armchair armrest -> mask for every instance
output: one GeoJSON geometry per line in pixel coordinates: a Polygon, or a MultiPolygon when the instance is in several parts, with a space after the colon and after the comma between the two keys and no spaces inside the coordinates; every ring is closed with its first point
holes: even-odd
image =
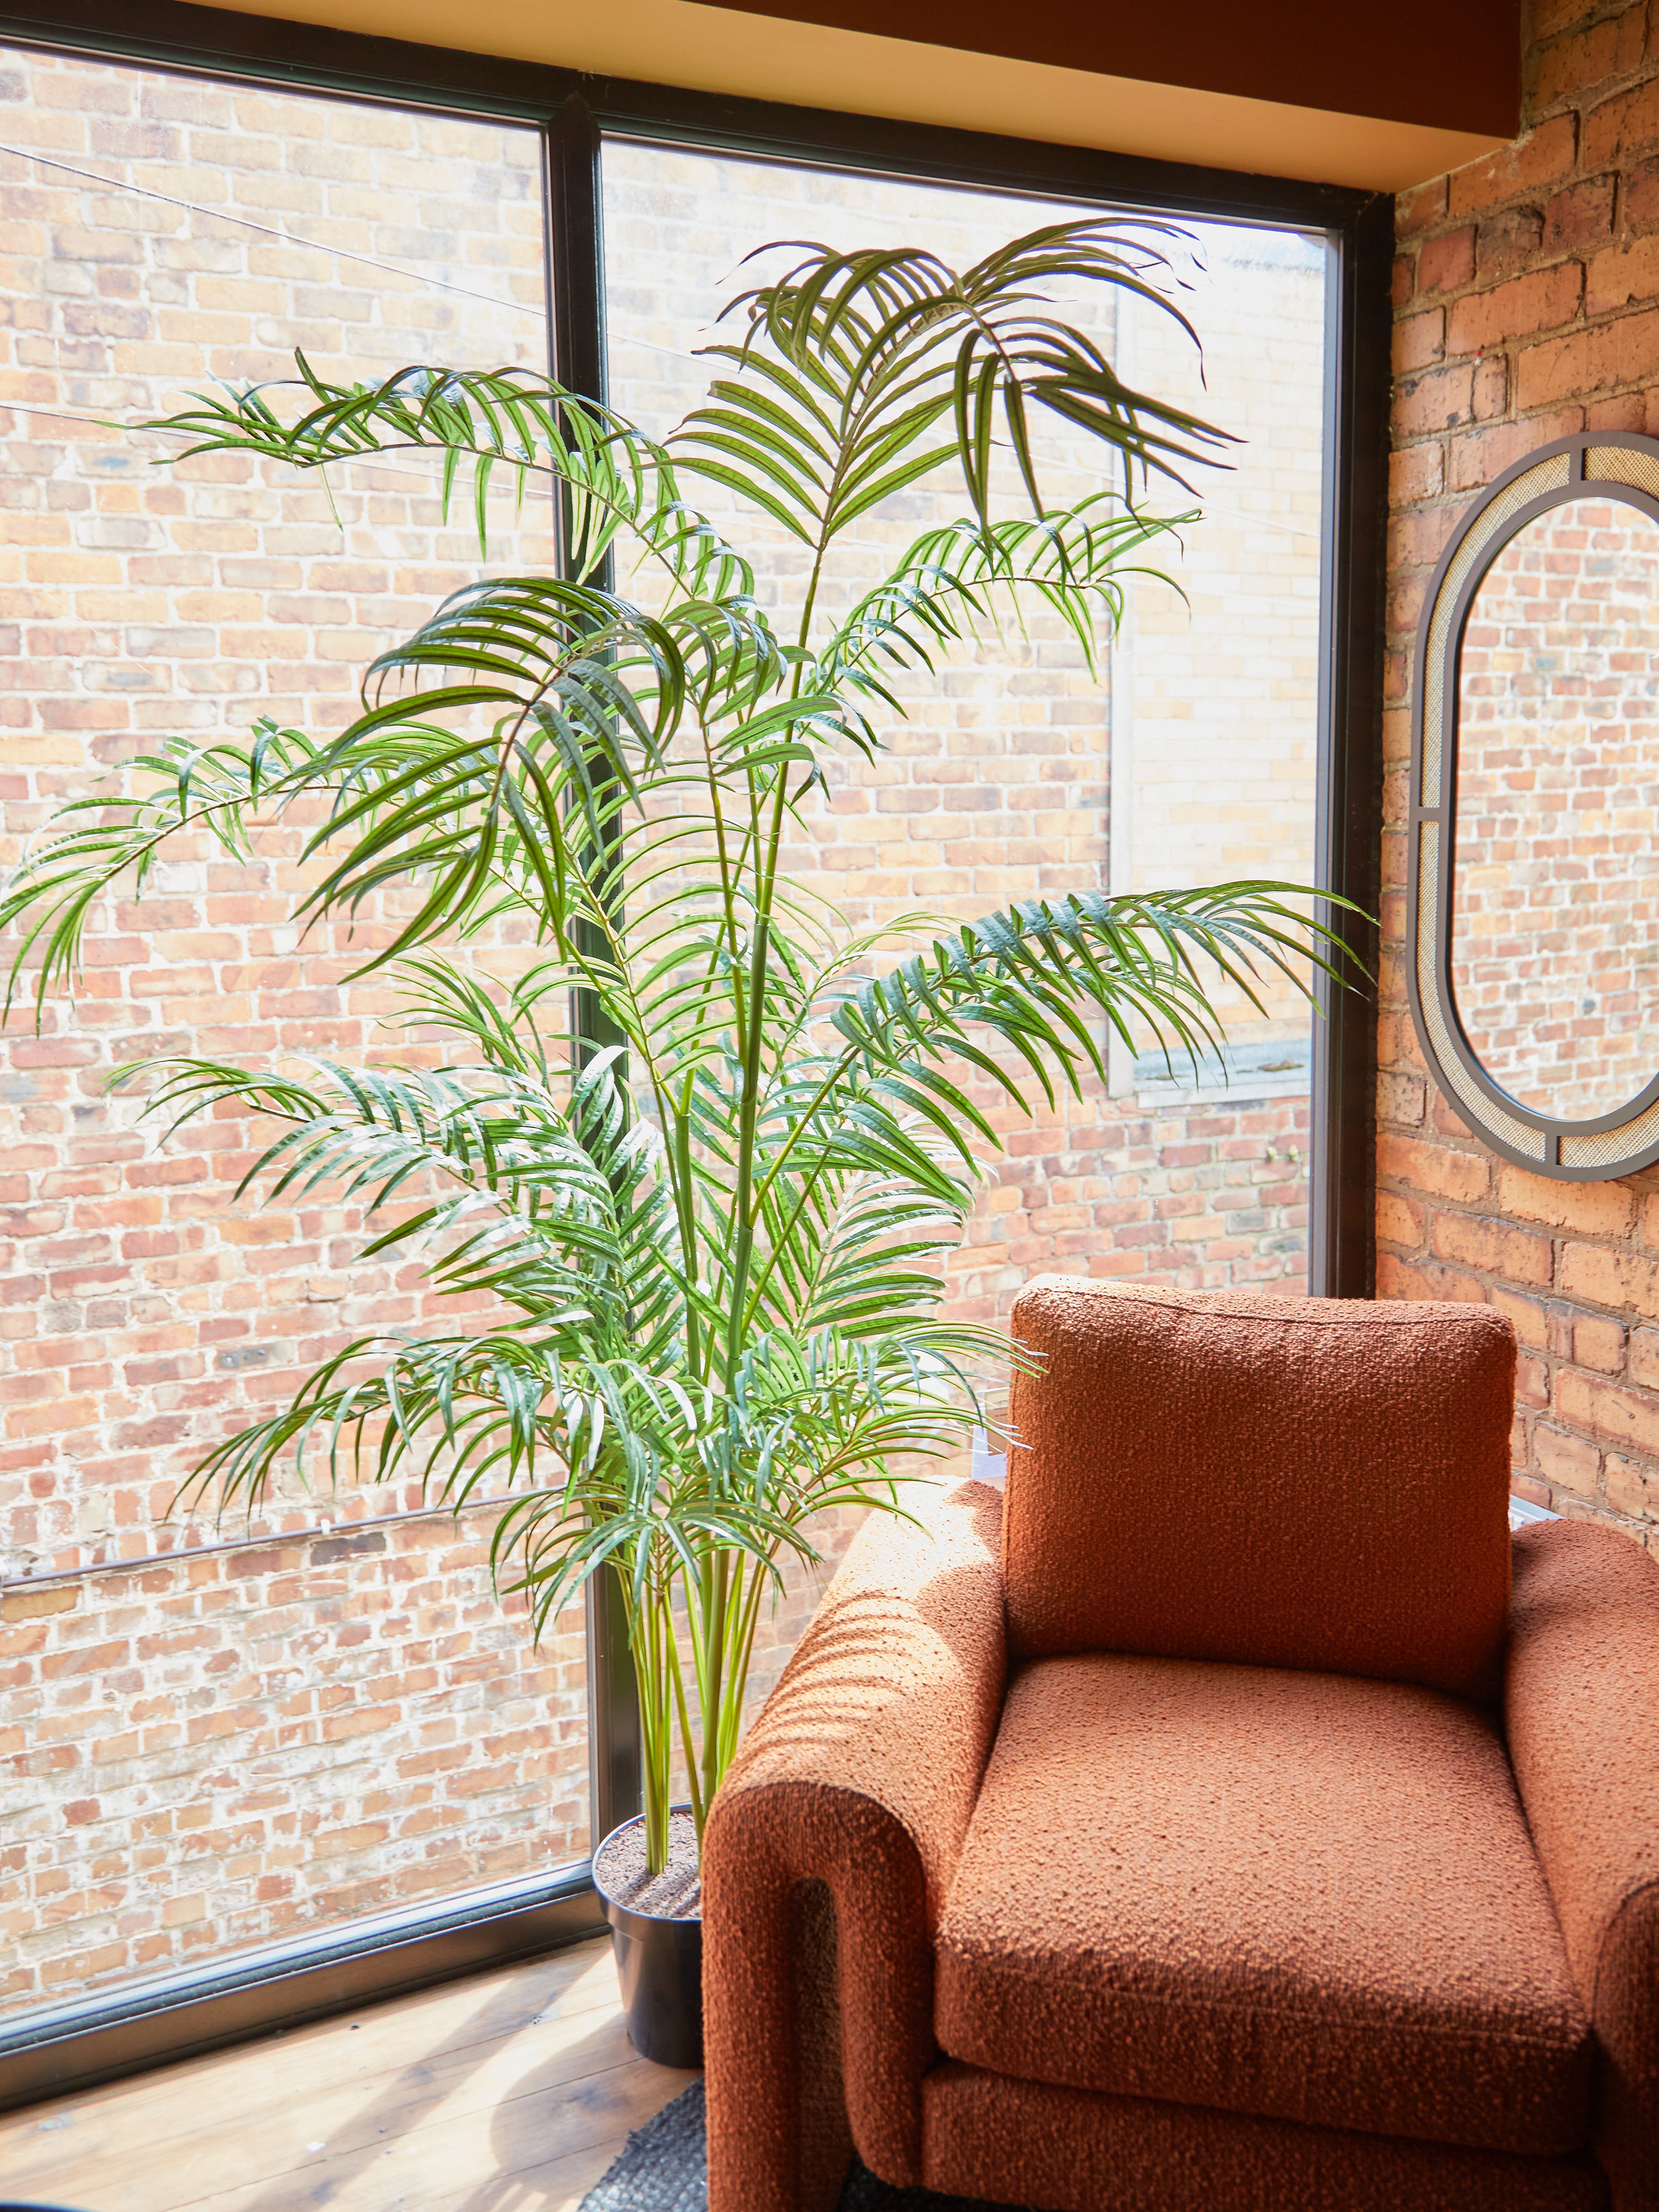
{"type": "Polygon", "coordinates": [[[874,1513],[860,1530],[710,1810],[703,1853],[704,1996],[710,2212],[822,2212],[838,2195],[852,2145],[882,2179],[900,2185],[921,2183],[921,2077],[933,2062],[933,1937],[966,1833],[1000,1711],[1006,1668],[998,1492],[969,1482],[934,1498],[921,1529],[874,1513]]]}
{"type": "Polygon", "coordinates": [[[1526,1813],[1561,1925],[1571,1965],[1601,2048],[1595,2144],[1611,2179],[1618,2212],[1659,2212],[1659,1565],[1626,1536],[1605,1526],[1564,1522],[1528,1529],[1517,1535],[1504,1711],[1510,1752],[1526,1813]]]}

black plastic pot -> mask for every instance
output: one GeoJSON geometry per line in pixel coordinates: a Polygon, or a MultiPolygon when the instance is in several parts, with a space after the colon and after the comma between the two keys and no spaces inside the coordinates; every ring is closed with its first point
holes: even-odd
{"type": "MultiPolygon", "coordinates": [[[[701,1917],[665,1917],[635,1910],[607,1895],[599,1879],[595,1853],[595,1881],[603,1911],[611,1929],[628,2036],[635,2051],[647,2059],[676,2068],[697,2069],[703,2063],[702,1988],[702,1930],[701,1917]]],[[[611,1832],[614,1836],[641,1825],[642,1815],[611,1832]]]]}

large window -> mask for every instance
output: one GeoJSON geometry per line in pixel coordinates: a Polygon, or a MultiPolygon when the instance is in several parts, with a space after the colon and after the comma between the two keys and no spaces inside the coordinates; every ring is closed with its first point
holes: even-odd
{"type": "MultiPolygon", "coordinates": [[[[421,57],[406,86],[356,82],[326,34],[295,31],[286,89],[245,82],[237,17],[216,18],[223,50],[186,71],[100,52],[8,52],[1,175],[11,224],[0,410],[21,681],[9,700],[3,799],[10,849],[88,774],[170,732],[241,732],[258,713],[325,735],[349,720],[361,669],[477,565],[419,460],[356,464],[316,481],[207,459],[155,469],[161,441],[128,428],[209,381],[285,375],[298,346],[331,377],[374,376],[411,361],[545,366],[550,335],[561,373],[660,433],[702,392],[714,319],[770,240],[924,244],[957,262],[1079,208],[1176,221],[1170,270],[1203,352],[1154,307],[1069,300],[1133,383],[1186,401],[1241,442],[1192,482],[1200,518],[1128,589],[1125,621],[1095,672],[1055,623],[908,678],[881,758],[846,766],[793,858],[861,922],[925,903],[966,917],[1026,894],[1314,876],[1369,900],[1370,546],[1364,515],[1366,213],[1357,196],[1128,168],[1109,159],[919,133],[610,87],[592,119],[559,73],[469,63],[452,112],[432,104],[448,57],[421,57]]],[[[573,1611],[537,1647],[486,1571],[493,1501],[453,1521],[402,1488],[283,1497],[253,1528],[169,1516],[169,1501],[198,1453],[354,1333],[418,1319],[411,1279],[394,1266],[346,1269],[356,1221],[326,1198],[258,1213],[232,1200],[251,1156],[248,1126],[221,1121],[162,1146],[109,1073],[170,1051],[390,1053],[383,984],[349,981],[352,946],[295,933],[277,888],[305,825],[272,831],[253,879],[203,854],[100,918],[85,994],[0,1038],[8,1217],[0,1499],[8,1668],[0,1711],[18,1790],[0,2010],[15,2019],[46,2004],[582,1860],[591,1827],[631,1811],[625,1673],[573,1611]]],[[[1341,1193],[1363,1152],[1364,1016],[1319,1024],[1285,989],[1227,1003],[1230,1053],[1197,1067],[1115,1045],[1107,1082],[1027,1121],[998,1110],[1009,1144],[951,1277],[959,1310],[1000,1317],[1036,1270],[1342,1293],[1365,1289],[1366,1252],[1344,1231],[1341,1193]]],[[[553,519],[526,509],[491,538],[492,568],[556,562],[553,519]]],[[[924,486],[867,518],[868,538],[888,549],[955,510],[924,486]]],[[[763,1694],[799,1634],[822,1577],[804,1575],[771,1621],[755,1683],[763,1694]]],[[[1067,490],[1099,463],[1057,439],[1047,463],[1067,490]]],[[[526,955],[507,927],[471,955],[497,974],[526,955]]],[[[781,534],[746,514],[744,542],[785,558],[781,534]]]]}

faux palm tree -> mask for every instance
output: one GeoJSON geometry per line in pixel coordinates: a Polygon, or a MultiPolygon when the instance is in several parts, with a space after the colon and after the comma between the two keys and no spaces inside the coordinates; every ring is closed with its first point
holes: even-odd
{"type": "Polygon", "coordinates": [[[93,902],[124,876],[143,879],[172,839],[205,829],[239,861],[254,826],[302,799],[328,802],[307,850],[322,870],[297,907],[313,922],[409,886],[390,945],[410,1029],[450,1041],[441,1066],[161,1065],[151,1105],[180,1117],[232,1102],[273,1132],[252,1176],[270,1197],[331,1185],[371,1219],[362,1256],[417,1249],[435,1291],[487,1294],[475,1326],[348,1343],[276,1411],[211,1450],[193,1479],[251,1506],[289,1455],[330,1471],[347,1449],[456,1504],[507,1482],[494,1557],[544,1621],[601,1569],[620,1579],[641,1698],[649,1866],[665,1861],[673,1728],[683,1741],[698,1826],[736,1747],[756,1626],[787,1556],[811,1558],[812,1519],[834,1505],[896,1504],[901,1458],[948,1451],[983,1417],[981,1386],[1009,1357],[1002,1337],[942,1314],[941,1259],[958,1243],[995,1131],[968,1086],[975,1073],[1017,1102],[1101,1073],[1103,1030],[1187,1054],[1214,1045],[1213,980],[1321,967],[1335,941],[1301,916],[1296,886],[1256,880],[1157,895],[1032,899],[964,927],[915,914],[863,936],[781,865],[787,835],[838,752],[877,753],[895,679],[1043,601],[1092,658],[1128,565],[1170,524],[1139,511],[1135,489],[1213,450],[1221,433],[1118,380],[1103,353],[1052,306],[1055,283],[1115,287],[1164,306],[1156,240],[1098,220],[1039,230],[958,275],[927,252],[807,249],[784,279],[743,295],[708,398],[664,444],[541,377],[411,368],[377,385],[331,386],[301,357],[295,383],[204,398],[162,425],[200,451],[247,451],[304,468],[413,447],[442,455],[445,495],[470,472],[482,550],[491,479],[550,483],[562,524],[562,573],[484,580],[459,592],[368,671],[361,717],[332,740],[261,724],[248,744],[170,743],[66,811],[0,907],[45,994],[71,978],[93,902]],[[825,563],[860,518],[925,477],[960,480],[964,511],[828,612],[825,563]],[[699,481],[761,511],[804,550],[800,599],[786,619],[762,611],[750,564],[694,503],[699,481]],[[1037,410],[1097,447],[1101,486],[1070,506],[1046,503],[1029,421],[1037,410]],[[509,979],[461,950],[504,915],[528,919],[537,955],[509,979]]]}

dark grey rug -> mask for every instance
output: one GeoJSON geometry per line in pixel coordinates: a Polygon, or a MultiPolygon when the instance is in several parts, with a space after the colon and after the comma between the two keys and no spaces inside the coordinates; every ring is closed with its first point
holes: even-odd
{"type": "MultiPolygon", "coordinates": [[[[640,2130],[630,2134],[623,2149],[599,2183],[585,2197],[580,2212],[707,2212],[707,2171],[704,2094],[701,2082],[693,2084],[640,2130]]],[[[841,2198],[840,2212],[1019,2212],[1019,2209],[937,2194],[921,2189],[897,2189],[883,2183],[855,2160],[841,2198]]]]}

